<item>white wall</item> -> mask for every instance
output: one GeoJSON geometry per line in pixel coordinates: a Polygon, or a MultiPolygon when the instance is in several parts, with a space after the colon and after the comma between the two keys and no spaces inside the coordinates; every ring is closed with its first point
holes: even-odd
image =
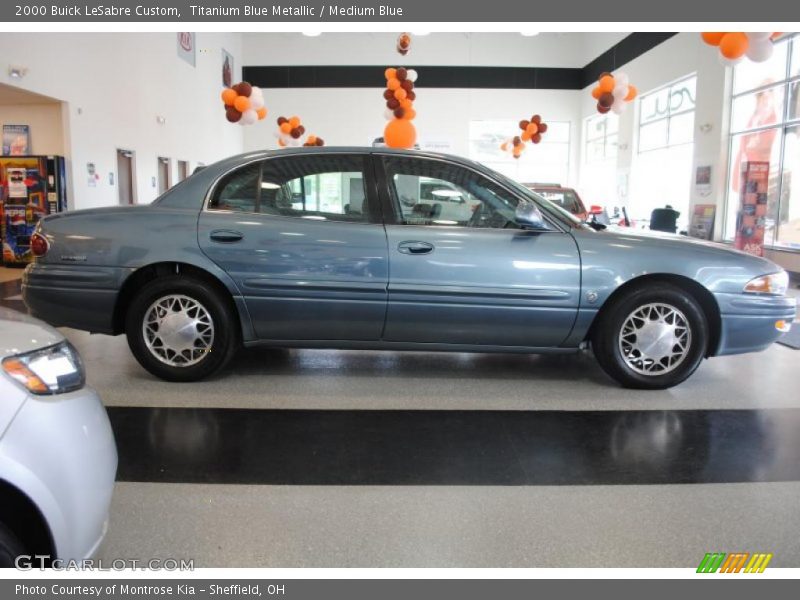
{"type": "Polygon", "coordinates": [[[225,121],[219,96],[221,89],[221,47],[225,48],[235,59],[235,78],[240,78],[241,61],[241,34],[197,33],[196,69],[177,57],[175,33],[47,34],[45,44],[40,37],[23,34],[5,33],[0,38],[0,55],[6,63],[27,68],[29,72],[21,82],[8,79],[5,83],[62,100],[69,106],[64,124],[70,142],[63,152],[70,167],[70,205],[73,209],[117,204],[117,188],[109,184],[108,173],[116,171],[116,148],[125,148],[136,152],[136,192],[138,203],[148,203],[156,197],[157,191],[150,182],[157,172],[157,156],[172,158],[173,181],[177,175],[177,160],[188,160],[192,168],[199,162],[207,163],[242,151],[242,129],[225,121]],[[86,162],[94,162],[101,179],[94,188],[87,185],[86,162]],[[166,123],[161,125],[156,122],[157,115],[165,116],[166,123]]]}
{"type": "Polygon", "coordinates": [[[29,150],[29,154],[52,155],[64,155],[68,144],[62,124],[62,105],[57,103],[41,104],[0,105],[0,125],[22,124],[30,127],[31,146],[29,150]]]}

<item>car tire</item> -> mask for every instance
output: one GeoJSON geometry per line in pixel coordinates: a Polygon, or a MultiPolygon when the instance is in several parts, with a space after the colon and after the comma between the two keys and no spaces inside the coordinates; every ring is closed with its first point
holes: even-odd
{"type": "Polygon", "coordinates": [[[178,275],[156,279],[146,284],[132,300],[126,313],[125,329],[130,349],[140,364],[152,374],[164,380],[181,382],[198,381],[222,369],[232,358],[241,344],[241,332],[238,318],[229,298],[203,281],[185,276],[178,275]]]}
{"type": "Polygon", "coordinates": [[[635,287],[625,292],[602,310],[591,337],[593,351],[598,362],[604,371],[623,386],[628,388],[656,390],[669,388],[683,382],[697,369],[706,354],[709,337],[708,323],[702,308],[693,296],[679,287],[666,283],[655,283],[635,287]]]}
{"type": "Polygon", "coordinates": [[[24,545],[15,534],[2,523],[0,523],[0,568],[14,568],[16,559],[20,555],[26,554],[26,549],[24,545]]]}

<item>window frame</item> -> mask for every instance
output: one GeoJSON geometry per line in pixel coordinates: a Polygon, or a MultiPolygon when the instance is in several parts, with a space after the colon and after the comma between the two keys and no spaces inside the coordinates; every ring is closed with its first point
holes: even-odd
{"type": "Polygon", "coordinates": [[[637,144],[637,154],[657,151],[683,145],[694,144],[695,140],[694,131],[691,141],[686,142],[674,143],[670,143],[671,122],[673,118],[688,114],[696,114],[697,73],[694,72],[689,74],[641,95],[638,101],[638,107],[637,134],[636,138],[637,144]],[[671,103],[668,101],[666,115],[644,122],[642,112],[644,106],[644,102],[648,97],[657,95],[665,90],[669,90],[668,99],[672,94],[671,90],[679,85],[693,79],[695,82],[695,97],[691,98],[693,102],[693,107],[688,109],[679,110],[675,112],[672,111],[671,103]],[[642,128],[656,124],[663,121],[666,125],[666,135],[664,144],[642,149],[641,144],[642,133],[642,128]]]}
{"type": "Polygon", "coordinates": [[[593,165],[602,164],[609,162],[618,158],[619,150],[619,143],[613,145],[614,151],[609,153],[609,136],[612,135],[619,137],[619,116],[612,113],[602,114],[591,114],[584,119],[583,126],[584,131],[583,156],[583,163],[586,165],[593,165]],[[602,157],[594,160],[590,159],[590,154],[589,147],[591,143],[602,141],[603,150],[602,157]],[[603,126],[603,130],[602,134],[596,135],[590,135],[590,124],[602,122],[603,126]],[[617,126],[616,130],[609,134],[608,122],[613,119],[616,120],[617,126]]]}
{"type": "Polygon", "coordinates": [[[373,224],[382,224],[383,220],[382,209],[375,178],[374,166],[370,153],[344,152],[309,152],[286,154],[263,155],[241,163],[219,174],[209,186],[205,196],[202,211],[211,214],[222,214],[245,215],[274,219],[312,220],[323,223],[344,223],[356,225],[373,224]],[[314,157],[335,157],[354,158],[362,161],[362,171],[364,178],[364,201],[366,205],[365,218],[361,220],[331,219],[310,219],[309,216],[296,215],[273,214],[260,212],[261,186],[265,163],[272,160],[305,159],[314,157]],[[255,207],[259,212],[239,211],[213,208],[210,203],[215,196],[220,184],[229,176],[256,163],[259,163],[259,174],[257,182],[257,194],[255,207]]]}
{"type": "Polygon", "coordinates": [[[780,236],[784,180],[786,141],[787,131],[800,126],[800,113],[789,119],[791,105],[789,93],[793,84],[800,86],[800,68],[793,76],[792,71],[795,45],[800,46],[800,33],[792,33],[782,37],[777,43],[787,44],[787,48],[783,79],[739,91],[734,93],[736,73],[735,66],[731,77],[728,98],[727,160],[724,201],[722,215],[722,242],[733,243],[736,235],[735,230],[730,236],[728,230],[728,221],[731,214],[735,214],[739,207],[731,207],[731,192],[730,185],[736,153],[734,144],[742,137],[774,129],[781,137],[778,158],[779,177],[776,192],[776,214],[774,234],[770,243],[765,240],[764,248],[783,252],[800,253],[800,248],[780,244],[779,240],[780,236]],[[784,94],[783,103],[779,119],[775,124],[737,130],[733,130],[734,102],[739,98],[751,96],[770,89],[782,89],[784,94]]]}

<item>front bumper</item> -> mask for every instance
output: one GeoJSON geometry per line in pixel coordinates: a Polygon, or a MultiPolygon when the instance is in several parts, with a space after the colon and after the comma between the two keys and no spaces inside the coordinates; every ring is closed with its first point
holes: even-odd
{"type": "Polygon", "coordinates": [[[33,263],[27,266],[23,275],[22,292],[23,299],[31,314],[54,326],[65,326],[97,333],[114,334],[114,312],[119,289],[123,280],[130,273],[130,269],[107,267],[56,265],[33,263]]]}
{"type": "Polygon", "coordinates": [[[64,560],[88,558],[95,552],[105,534],[117,465],[116,446],[106,411],[93,388],[86,387],[77,391],[61,395],[28,397],[0,440],[0,472],[3,478],[25,494],[39,509],[47,523],[55,546],[56,557],[64,560]]]}
{"type": "Polygon", "coordinates": [[[782,321],[791,324],[796,315],[796,301],[794,297],[740,294],[727,294],[720,293],[715,294],[721,313],[721,333],[718,348],[714,355],[725,355],[752,352],[764,350],[784,334],[776,328],[776,323],[782,321]]]}

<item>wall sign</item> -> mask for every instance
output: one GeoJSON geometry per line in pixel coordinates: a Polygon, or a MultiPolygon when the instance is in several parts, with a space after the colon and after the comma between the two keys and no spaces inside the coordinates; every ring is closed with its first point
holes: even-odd
{"type": "Polygon", "coordinates": [[[196,65],[195,33],[186,32],[176,33],[177,37],[177,56],[195,68],[196,65]]]}
{"type": "Polygon", "coordinates": [[[2,154],[6,156],[23,156],[31,153],[30,140],[30,127],[27,125],[3,125],[2,148],[2,154]]]}

